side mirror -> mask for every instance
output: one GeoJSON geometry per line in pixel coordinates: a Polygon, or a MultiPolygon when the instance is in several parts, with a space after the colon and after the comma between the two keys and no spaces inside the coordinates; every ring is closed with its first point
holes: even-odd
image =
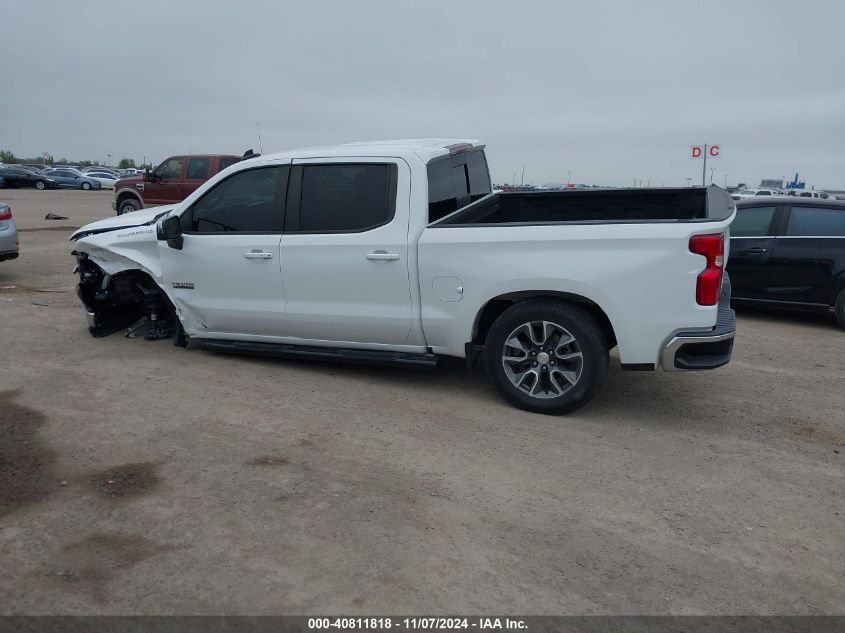
{"type": "Polygon", "coordinates": [[[157,227],[157,239],[161,241],[167,241],[168,246],[177,250],[182,250],[184,241],[182,234],[181,222],[179,216],[169,216],[160,222],[157,227]]]}

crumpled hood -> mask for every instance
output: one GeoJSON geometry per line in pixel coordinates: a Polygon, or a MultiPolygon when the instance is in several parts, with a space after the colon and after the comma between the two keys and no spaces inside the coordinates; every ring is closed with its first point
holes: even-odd
{"type": "Polygon", "coordinates": [[[164,205],[141,210],[93,222],[82,227],[76,231],[71,235],[70,240],[74,241],[82,237],[93,234],[152,224],[159,218],[165,215],[177,207],[179,205],[164,205]]]}

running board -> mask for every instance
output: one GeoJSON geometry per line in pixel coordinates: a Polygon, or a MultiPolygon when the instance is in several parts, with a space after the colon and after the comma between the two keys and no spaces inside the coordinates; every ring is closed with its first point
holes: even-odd
{"type": "Polygon", "coordinates": [[[377,364],[391,366],[426,368],[432,369],[436,367],[437,357],[431,353],[419,354],[389,351],[322,347],[214,339],[199,339],[200,348],[209,351],[263,356],[279,358],[301,359],[362,364],[377,364]]]}

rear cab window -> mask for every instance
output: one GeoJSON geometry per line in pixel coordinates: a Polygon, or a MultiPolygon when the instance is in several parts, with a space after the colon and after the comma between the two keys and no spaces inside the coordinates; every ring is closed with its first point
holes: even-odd
{"type": "Polygon", "coordinates": [[[483,150],[479,149],[467,153],[435,159],[427,165],[428,176],[429,210],[428,222],[432,223],[469,204],[491,193],[491,186],[488,167],[483,150]]]}

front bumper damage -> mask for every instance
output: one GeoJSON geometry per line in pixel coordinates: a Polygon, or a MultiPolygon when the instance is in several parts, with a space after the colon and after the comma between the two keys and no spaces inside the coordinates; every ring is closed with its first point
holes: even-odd
{"type": "Polygon", "coordinates": [[[181,333],[181,326],[170,301],[147,274],[134,270],[110,275],[83,253],[73,252],[78,261],[76,271],[79,276],[77,294],[85,308],[89,331],[95,337],[103,337],[127,328],[126,336],[155,340],[173,337],[181,333]]]}

